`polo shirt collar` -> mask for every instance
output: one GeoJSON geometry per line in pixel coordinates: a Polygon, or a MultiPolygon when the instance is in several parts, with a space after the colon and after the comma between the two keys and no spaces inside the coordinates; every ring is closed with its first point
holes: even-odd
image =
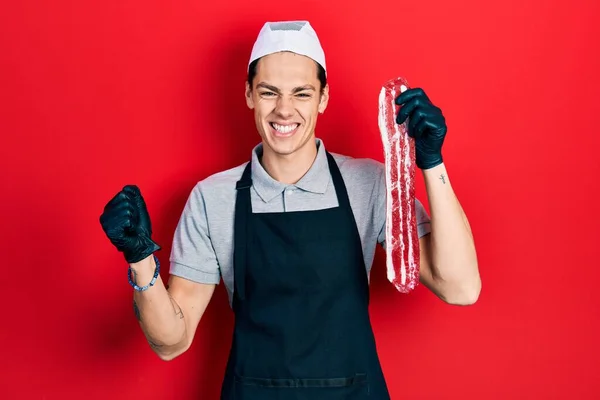
{"type": "Polygon", "coordinates": [[[316,139],[317,151],[317,155],[312,165],[305,175],[294,185],[290,185],[277,181],[269,175],[260,163],[260,159],[263,150],[262,143],[255,146],[252,152],[252,179],[254,188],[259,196],[264,202],[268,202],[282,194],[286,187],[290,186],[294,186],[302,190],[314,193],[321,194],[325,193],[331,179],[326,153],[325,147],[321,139],[316,139]]]}

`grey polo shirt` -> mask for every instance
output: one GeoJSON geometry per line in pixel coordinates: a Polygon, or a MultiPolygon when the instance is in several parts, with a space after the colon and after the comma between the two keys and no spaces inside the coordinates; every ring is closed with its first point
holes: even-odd
{"type": "MultiPolygon", "coordinates": [[[[234,217],[236,194],[236,183],[241,177],[247,162],[233,168],[212,175],[198,182],[192,189],[175,230],[170,257],[170,274],[200,283],[217,284],[223,279],[231,305],[233,293],[233,259],[234,217]]],[[[305,211],[336,207],[338,202],[329,170],[323,140],[316,139],[318,150],[316,159],[307,173],[295,184],[284,184],[275,180],[264,170],[259,161],[262,151],[262,144],[257,145],[252,152],[252,176],[251,200],[253,213],[272,212],[305,211]]],[[[386,196],[384,164],[371,159],[355,158],[330,152],[338,165],[346,187],[361,239],[366,270],[370,272],[378,242],[385,248],[386,196]]],[[[430,218],[420,201],[416,199],[416,218],[419,238],[430,232],[430,218]]]]}

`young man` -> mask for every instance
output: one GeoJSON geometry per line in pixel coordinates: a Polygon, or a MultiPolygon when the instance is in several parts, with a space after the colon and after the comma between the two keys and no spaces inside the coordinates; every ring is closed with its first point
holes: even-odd
{"type": "MultiPolygon", "coordinates": [[[[251,52],[245,95],[247,104],[253,111],[261,143],[254,148],[249,162],[199,181],[192,190],[175,232],[170,260],[170,278],[167,288],[158,274],[158,259],[152,255],[161,247],[153,241],[150,219],[139,189],[130,184],[109,201],[100,219],[104,231],[129,264],[136,314],[152,348],[163,360],[171,360],[189,349],[200,320],[221,278],[224,282],[235,317],[233,341],[222,389],[222,399],[337,399],[390,398],[379,363],[368,313],[368,277],[377,243],[385,246],[386,191],[384,165],[373,160],[357,159],[329,152],[315,134],[318,115],[326,110],[329,97],[324,53],[314,30],[307,21],[265,23],[251,52]]],[[[431,103],[422,89],[404,91],[396,101],[403,105],[396,119],[401,124],[409,117],[409,134],[416,139],[416,161],[423,174],[432,215],[431,220],[420,202],[416,202],[421,254],[420,281],[443,300],[451,304],[470,305],[479,297],[480,283],[475,248],[468,221],[452,189],[441,155],[447,129],[441,110],[431,103]]]]}

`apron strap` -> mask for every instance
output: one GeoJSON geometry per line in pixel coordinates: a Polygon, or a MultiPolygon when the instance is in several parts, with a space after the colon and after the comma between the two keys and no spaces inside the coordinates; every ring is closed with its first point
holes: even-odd
{"type": "Polygon", "coordinates": [[[247,256],[247,244],[249,236],[249,215],[252,214],[250,188],[252,187],[251,170],[251,162],[247,163],[241,178],[236,184],[237,195],[236,197],[234,235],[234,303],[237,296],[241,300],[245,299],[245,283],[247,256]]]}
{"type": "Polygon", "coordinates": [[[333,156],[328,152],[326,152],[329,168],[335,188],[338,201],[339,207],[343,207],[346,211],[350,211],[350,213],[353,223],[354,221],[354,216],[350,205],[349,198],[346,187],[343,180],[341,173],[333,156]]]}
{"type": "MultiPolygon", "coordinates": [[[[336,191],[339,206],[347,215],[350,220],[353,227],[357,248],[360,254],[361,260],[362,260],[364,256],[363,254],[361,238],[353,211],[351,207],[347,190],[340,171],[334,158],[329,152],[326,152],[329,165],[329,168],[336,191]]],[[[370,295],[368,285],[368,275],[365,268],[365,273],[364,277],[366,285],[364,285],[367,302],[370,298],[370,295]]]]}

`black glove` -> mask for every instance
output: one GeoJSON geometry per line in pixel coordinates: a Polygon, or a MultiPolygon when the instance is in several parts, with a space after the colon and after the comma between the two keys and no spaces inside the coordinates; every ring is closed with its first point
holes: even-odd
{"type": "Polygon", "coordinates": [[[447,129],[444,116],[439,108],[433,105],[423,90],[419,88],[411,88],[400,94],[396,99],[395,103],[401,106],[396,119],[397,124],[402,124],[409,117],[408,130],[408,135],[415,139],[415,153],[417,166],[421,169],[430,169],[442,163],[443,161],[441,152],[447,129]]]}
{"type": "Polygon", "coordinates": [[[127,185],[108,202],[104,208],[104,212],[100,215],[100,222],[103,229],[110,241],[119,251],[123,253],[125,258],[128,263],[134,263],[140,261],[161,248],[151,239],[152,231],[150,218],[143,198],[138,187],[134,185],[127,185]]]}

